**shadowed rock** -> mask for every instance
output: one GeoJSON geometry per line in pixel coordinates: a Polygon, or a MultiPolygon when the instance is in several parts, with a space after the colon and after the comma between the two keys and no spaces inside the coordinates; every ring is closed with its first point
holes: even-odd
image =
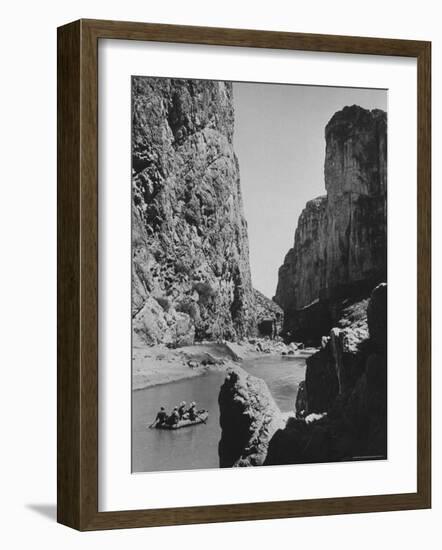
{"type": "Polygon", "coordinates": [[[367,312],[370,336],[374,344],[381,353],[386,354],[387,344],[387,286],[385,283],[379,285],[373,290],[367,312]]]}
{"type": "Polygon", "coordinates": [[[341,327],[334,328],[330,337],[324,339],[322,349],[308,359],[305,385],[300,385],[296,406],[297,412],[305,411],[296,418],[290,417],[286,423],[281,425],[281,415],[263,381],[250,376],[243,376],[233,373],[222,386],[219,398],[222,434],[219,449],[221,466],[237,466],[270,465],[327,462],[368,458],[378,459],[387,457],[387,349],[378,344],[383,342],[382,331],[386,324],[386,285],[382,284],[375,288],[368,303],[369,317],[369,332],[367,328],[367,300],[351,307],[340,321],[341,327]]]}
{"type": "Polygon", "coordinates": [[[256,312],[256,316],[258,331],[261,336],[268,336],[271,338],[275,338],[281,331],[283,324],[283,310],[277,303],[267,297],[258,290],[254,289],[254,296],[256,312]]]}
{"type": "Polygon", "coordinates": [[[273,399],[267,386],[263,380],[246,374],[240,374],[234,370],[227,377],[219,393],[220,421],[222,435],[219,446],[220,467],[243,466],[261,466],[265,459],[269,442],[276,430],[284,424],[280,411],[273,399]]]}
{"type": "Polygon", "coordinates": [[[303,394],[307,415],[305,420],[291,419],[283,430],[276,432],[269,445],[265,464],[302,463],[349,460],[357,458],[387,458],[387,362],[386,347],[381,346],[385,339],[387,318],[387,284],[381,284],[373,290],[370,300],[353,307],[341,321],[345,328],[333,328],[322,349],[307,360],[306,385],[303,394]],[[316,415],[311,423],[306,422],[308,415],[316,415]],[[369,319],[367,328],[367,309],[369,319]]]}

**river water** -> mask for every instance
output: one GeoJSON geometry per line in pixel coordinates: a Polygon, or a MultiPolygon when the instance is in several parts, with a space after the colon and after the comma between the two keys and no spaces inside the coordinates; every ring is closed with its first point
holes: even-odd
{"type": "MultiPolygon", "coordinates": [[[[133,433],[132,438],[132,472],[162,471],[219,468],[218,445],[221,435],[218,400],[219,391],[225,377],[226,372],[210,372],[201,376],[139,390],[133,391],[132,410],[133,433]],[[173,431],[150,429],[146,428],[154,419],[159,408],[163,405],[168,411],[183,400],[187,402],[196,401],[198,407],[209,410],[209,417],[206,423],[173,431]]],[[[251,374],[265,380],[277,404],[284,413],[293,410],[298,386],[305,376],[305,358],[267,356],[262,358],[245,360],[241,363],[242,368],[251,374]]]]}

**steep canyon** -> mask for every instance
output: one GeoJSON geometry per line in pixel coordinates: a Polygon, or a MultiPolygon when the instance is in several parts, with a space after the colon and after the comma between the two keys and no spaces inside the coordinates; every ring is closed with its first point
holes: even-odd
{"type": "Polygon", "coordinates": [[[289,250],[279,271],[275,300],[285,311],[284,331],[289,339],[319,340],[322,335],[327,333],[339,317],[342,302],[367,297],[376,284],[386,280],[387,272],[387,211],[387,120],[385,112],[377,109],[370,111],[354,105],[338,112],[331,118],[325,129],[326,150],[324,168],[326,195],[309,201],[300,215],[295,233],[293,248],[289,250]]]}
{"type": "Polygon", "coordinates": [[[238,163],[233,148],[234,113],[231,83],[226,82],[137,77],[132,78],[132,263],[132,308],[134,345],[150,345],[162,343],[174,346],[188,344],[196,340],[222,338],[236,340],[254,333],[256,325],[249,261],[247,226],[243,212],[238,163]]]}

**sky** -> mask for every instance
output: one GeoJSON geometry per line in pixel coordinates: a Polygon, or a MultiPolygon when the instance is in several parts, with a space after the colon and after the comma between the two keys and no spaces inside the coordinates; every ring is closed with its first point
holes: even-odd
{"type": "Polygon", "coordinates": [[[298,218],[307,201],[325,194],[324,172],[325,144],[324,132],[326,124],[334,114],[345,106],[355,104],[368,109],[379,108],[387,111],[387,91],[383,90],[234,82],[233,87],[235,113],[234,148],[238,158],[245,215],[248,225],[252,282],[255,287],[271,299],[276,291],[278,270],[287,252],[293,245],[298,218]]]}

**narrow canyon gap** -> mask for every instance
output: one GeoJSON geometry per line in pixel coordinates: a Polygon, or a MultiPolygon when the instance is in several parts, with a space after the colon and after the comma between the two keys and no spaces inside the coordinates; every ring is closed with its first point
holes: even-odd
{"type": "Polygon", "coordinates": [[[252,466],[385,458],[387,451],[386,418],[387,143],[386,91],[195,80],[133,76],[132,81],[132,365],[133,391],[146,390],[134,400],[133,453],[136,472],[164,469],[163,452],[171,458],[169,469],[215,467],[252,466]],[[195,400],[204,408],[203,425],[195,426],[187,421],[187,435],[145,433],[154,411],[162,404],[176,416],[180,399],[195,400]],[[219,401],[219,415],[206,411],[219,401]],[[210,374],[203,384],[194,378],[210,374]],[[164,383],[162,392],[148,389],[164,383]],[[149,448],[155,462],[146,460],[149,448]],[[204,429],[210,430],[211,438],[204,437],[204,429]]]}

